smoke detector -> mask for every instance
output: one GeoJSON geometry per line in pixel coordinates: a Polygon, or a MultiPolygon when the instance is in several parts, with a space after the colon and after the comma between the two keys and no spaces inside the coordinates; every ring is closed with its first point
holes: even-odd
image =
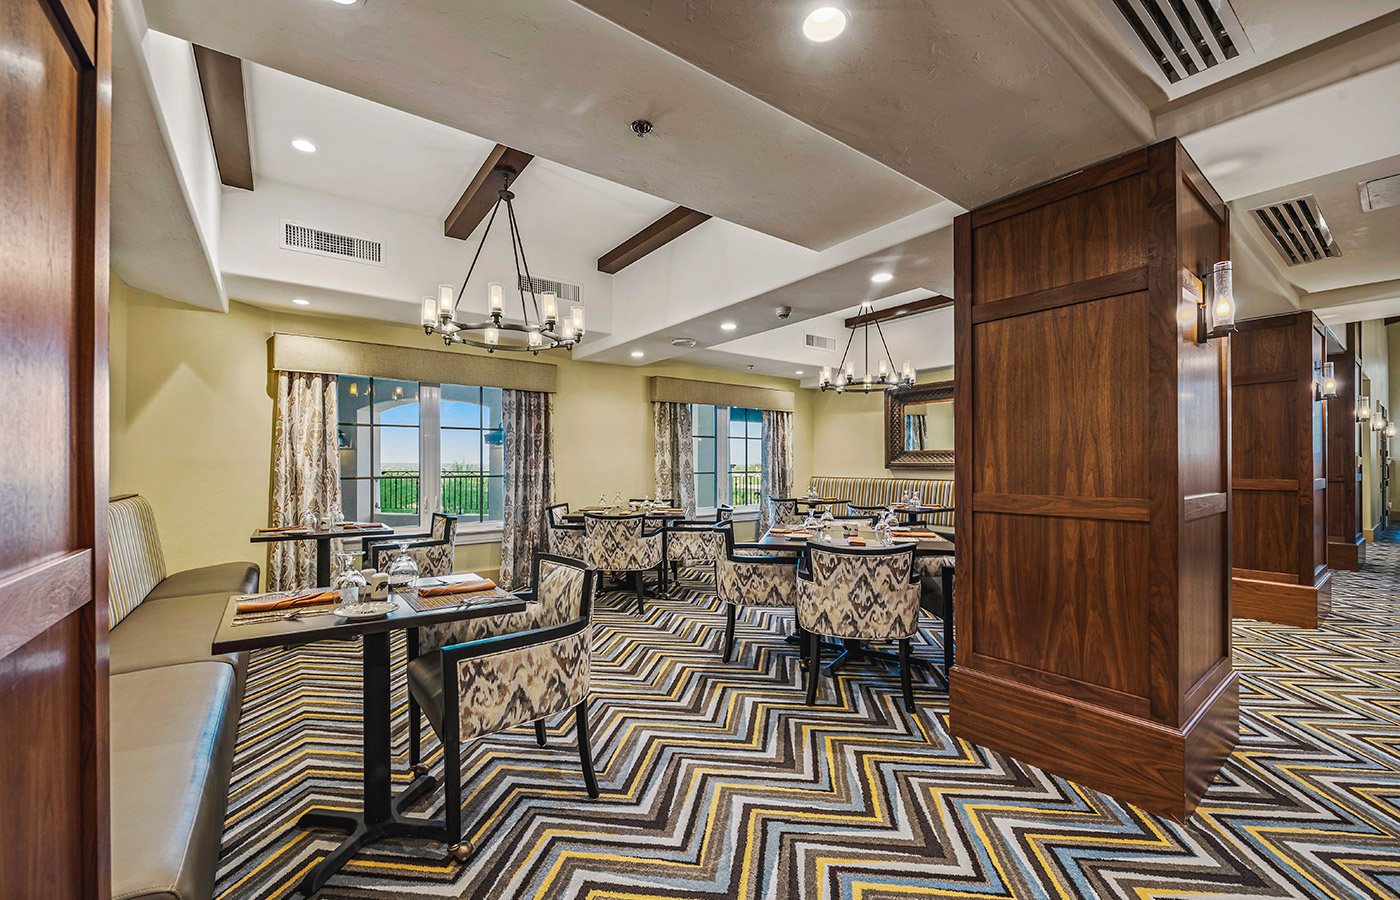
{"type": "Polygon", "coordinates": [[[695,339],[682,337],[673,338],[671,342],[672,346],[686,348],[693,348],[697,345],[697,341],[695,339]]]}

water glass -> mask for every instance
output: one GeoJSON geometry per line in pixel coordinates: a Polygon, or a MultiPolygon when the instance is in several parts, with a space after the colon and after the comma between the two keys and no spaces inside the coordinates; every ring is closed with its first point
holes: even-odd
{"type": "Polygon", "coordinates": [[[331,586],[334,591],[341,592],[343,599],[347,599],[351,602],[357,602],[365,599],[369,592],[369,582],[365,575],[355,567],[355,553],[343,552],[336,555],[340,565],[340,569],[334,578],[331,586]]]}
{"type": "Polygon", "coordinates": [[[416,560],[410,552],[408,542],[399,544],[398,554],[391,564],[387,573],[389,590],[393,592],[407,592],[413,588],[419,575],[419,568],[416,560]]]}
{"type": "Polygon", "coordinates": [[[310,532],[314,532],[318,529],[319,523],[319,517],[315,511],[308,507],[301,515],[299,521],[299,527],[310,532]]]}

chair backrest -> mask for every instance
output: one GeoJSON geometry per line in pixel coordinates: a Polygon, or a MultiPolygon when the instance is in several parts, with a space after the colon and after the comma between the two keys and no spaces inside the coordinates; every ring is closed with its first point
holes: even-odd
{"type": "Polygon", "coordinates": [[[550,506],[546,508],[547,520],[549,527],[557,527],[566,525],[566,517],[569,511],[569,504],[565,503],[558,503],[550,506]]]}
{"type": "Polygon", "coordinates": [[[893,640],[911,637],[918,630],[919,590],[912,577],[914,545],[887,547],[830,547],[813,544],[808,547],[810,576],[801,587],[797,606],[798,622],[813,633],[836,637],[893,640]]]}
{"type": "Polygon", "coordinates": [[[588,561],[600,569],[608,571],[629,571],[649,569],[659,564],[659,543],[655,547],[656,560],[651,558],[653,548],[644,531],[645,516],[640,513],[633,515],[616,516],[585,514],[585,546],[588,561]]]}
{"type": "Polygon", "coordinates": [[[441,513],[432,513],[431,535],[434,540],[445,541],[455,544],[455,537],[458,521],[458,516],[441,513]]]}
{"type": "Polygon", "coordinates": [[[800,557],[795,555],[741,555],[736,551],[733,533],[733,521],[712,525],[713,531],[721,536],[725,548],[716,558],[716,592],[721,601],[740,606],[779,607],[793,607],[796,601],[797,567],[800,557]]]}
{"type": "Polygon", "coordinates": [[[800,524],[803,520],[797,509],[797,501],[793,499],[768,498],[769,510],[769,527],[787,527],[800,524]]]}
{"type": "Polygon", "coordinates": [[[108,504],[109,552],[109,627],[114,627],[127,615],[138,606],[167,573],[152,508],[143,497],[134,495],[108,504]]]}
{"type": "Polygon", "coordinates": [[[697,520],[669,520],[664,527],[669,533],[667,537],[667,553],[670,561],[713,562],[725,553],[724,536],[714,528],[714,523],[697,520]]]}
{"type": "Polygon", "coordinates": [[[531,629],[556,626],[581,618],[590,619],[595,581],[587,563],[536,551],[532,560],[532,584],[536,602],[531,612],[531,629]]]}
{"type": "Polygon", "coordinates": [[[734,512],[733,506],[729,505],[720,505],[716,507],[715,522],[732,521],[734,512]]]}

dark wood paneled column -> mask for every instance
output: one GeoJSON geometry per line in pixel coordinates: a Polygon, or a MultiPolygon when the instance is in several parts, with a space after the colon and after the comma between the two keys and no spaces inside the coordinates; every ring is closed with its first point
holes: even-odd
{"type": "Polygon", "coordinates": [[[1194,305],[1183,300],[1183,270],[1202,274],[1228,255],[1228,210],[1177,141],[1172,139],[974,211],[956,219],[956,392],[957,660],[950,686],[953,733],[1158,813],[1184,820],[1238,739],[1238,685],[1230,660],[1229,339],[1196,345],[1194,305]]]}
{"type": "Polygon", "coordinates": [[[1360,429],[1365,426],[1357,421],[1356,414],[1361,393],[1362,375],[1357,351],[1360,340],[1360,323],[1346,325],[1346,349],[1327,357],[1333,363],[1338,386],[1338,395],[1327,402],[1328,441],[1327,472],[1327,561],[1329,568],[1356,571],[1364,560],[1365,540],[1362,530],[1360,503],[1362,480],[1360,461],[1360,429]]]}
{"type": "Polygon", "coordinates": [[[1340,344],[1311,311],[1241,321],[1232,349],[1233,428],[1234,438],[1232,501],[1235,510],[1234,553],[1234,616],[1315,629],[1330,607],[1331,573],[1327,565],[1327,405],[1318,397],[1316,385],[1329,352],[1340,350],[1340,344]]]}

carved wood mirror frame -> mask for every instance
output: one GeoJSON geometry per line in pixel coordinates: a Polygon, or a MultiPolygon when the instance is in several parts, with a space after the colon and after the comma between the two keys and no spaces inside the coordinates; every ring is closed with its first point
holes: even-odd
{"type": "Polygon", "coordinates": [[[898,391],[885,393],[885,464],[888,469],[906,468],[949,469],[954,468],[954,453],[953,449],[905,450],[904,406],[930,402],[952,402],[954,391],[954,381],[949,381],[918,385],[898,391]]]}

